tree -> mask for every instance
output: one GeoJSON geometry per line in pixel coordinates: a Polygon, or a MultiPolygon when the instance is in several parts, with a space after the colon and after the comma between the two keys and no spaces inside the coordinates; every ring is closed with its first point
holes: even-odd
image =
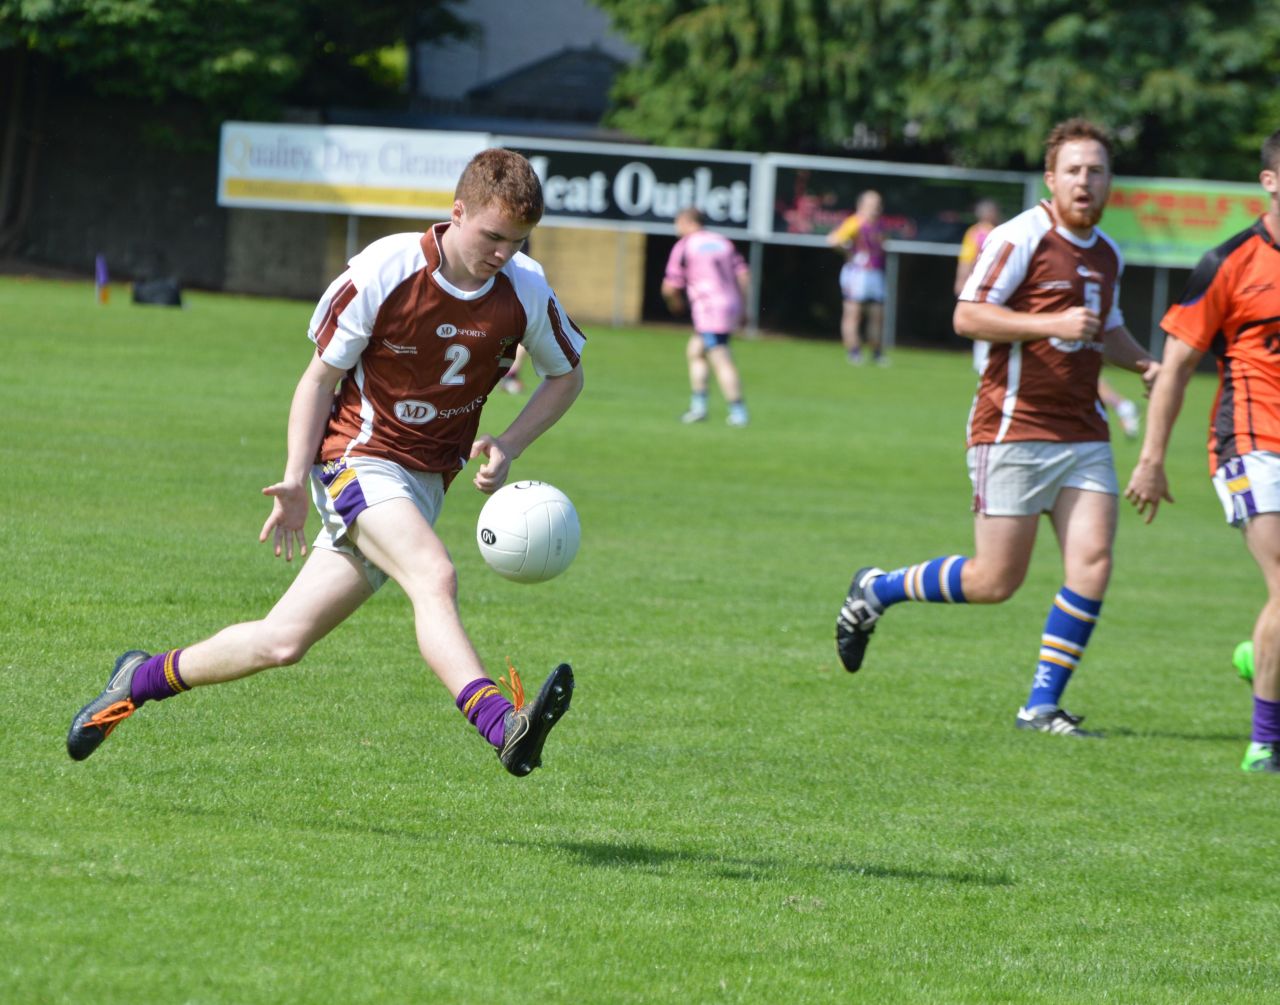
{"type": "Polygon", "coordinates": [[[617,81],[611,124],[655,143],[728,149],[841,152],[856,148],[982,167],[1035,168],[1045,134],[1060,119],[1082,113],[1111,127],[1117,135],[1121,169],[1161,175],[1256,178],[1258,143],[1280,124],[1280,5],[1268,0],[797,0],[594,0],[643,54],[617,81]]]}
{"type": "Polygon", "coordinates": [[[39,146],[32,139],[41,121],[43,96],[51,80],[101,96],[123,97],[161,103],[180,100],[194,106],[210,133],[219,121],[233,117],[273,119],[285,103],[307,106],[376,104],[401,93],[406,59],[385,59],[388,50],[431,38],[463,36],[468,27],[448,9],[450,0],[383,0],[371,5],[343,0],[0,0],[0,80],[8,82],[7,121],[0,149],[0,249],[19,231],[39,146]]]}
{"type": "Polygon", "coordinates": [[[0,0],[0,50],[17,49],[40,55],[98,94],[130,96],[160,101],[176,97],[196,100],[215,114],[270,114],[283,102],[312,106],[340,100],[358,104],[403,83],[389,78],[376,56],[382,50],[416,40],[466,34],[467,26],[448,9],[449,0],[395,0],[363,5],[335,0],[0,0]]]}

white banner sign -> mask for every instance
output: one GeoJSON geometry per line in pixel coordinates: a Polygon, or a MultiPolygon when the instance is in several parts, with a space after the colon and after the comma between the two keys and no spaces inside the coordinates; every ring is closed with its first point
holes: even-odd
{"type": "Polygon", "coordinates": [[[217,204],[225,206],[331,212],[364,215],[446,218],[451,211],[456,183],[465,165],[474,155],[493,144],[487,133],[248,123],[235,121],[222,124],[217,204]]]}

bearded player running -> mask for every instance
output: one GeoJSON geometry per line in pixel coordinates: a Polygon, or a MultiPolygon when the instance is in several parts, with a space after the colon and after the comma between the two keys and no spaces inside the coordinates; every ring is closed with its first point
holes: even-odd
{"type": "Polygon", "coordinates": [[[1069,736],[1090,736],[1060,701],[1098,620],[1111,571],[1118,491],[1105,414],[1096,395],[1102,360],[1142,374],[1149,387],[1160,368],[1127,331],[1117,300],[1123,262],[1118,248],[1097,228],[1111,185],[1111,144],[1105,131],[1085,119],[1072,119],[1057,125],[1047,137],[1044,179],[1051,197],[992,231],[960,294],[953,321],[958,334],[992,343],[969,418],[967,459],[974,492],[975,548],[973,556],[944,556],[891,571],[865,566],[855,574],[836,625],[837,651],[847,671],[860,669],[873,628],[889,606],[906,601],[941,603],[999,603],[1011,597],[1026,577],[1041,514],[1048,514],[1059,542],[1065,581],[1050,605],[1029,697],[1014,719],[1018,728],[1069,736]]]}

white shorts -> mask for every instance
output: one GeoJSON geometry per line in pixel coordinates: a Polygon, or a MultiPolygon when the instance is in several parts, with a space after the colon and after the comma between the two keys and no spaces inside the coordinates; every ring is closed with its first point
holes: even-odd
{"type": "Polygon", "coordinates": [[[396,498],[405,498],[412,502],[431,526],[441,513],[445,490],[441,473],[410,470],[394,462],[378,458],[357,456],[345,458],[313,466],[311,482],[312,498],[323,523],[313,543],[315,548],[351,555],[361,562],[371,586],[376,590],[386,582],[387,575],[367,559],[351,541],[348,532],[361,513],[370,506],[396,498]]]}
{"type": "Polygon", "coordinates": [[[1268,451],[1255,451],[1233,458],[1219,468],[1211,480],[1223,506],[1226,520],[1233,526],[1242,527],[1251,517],[1264,513],[1280,512],[1280,454],[1268,451]]]}
{"type": "Polygon", "coordinates": [[[1018,516],[1037,515],[1052,509],[1062,488],[1073,488],[1117,496],[1119,490],[1110,443],[1105,441],[1064,443],[1041,441],[1019,441],[1007,443],[975,445],[967,451],[968,467],[974,490],[973,511],[989,516],[1018,516]]]}
{"type": "Polygon", "coordinates": [[[850,261],[843,265],[840,274],[840,285],[843,299],[847,301],[882,303],[885,298],[885,278],[882,270],[857,266],[850,261]]]}

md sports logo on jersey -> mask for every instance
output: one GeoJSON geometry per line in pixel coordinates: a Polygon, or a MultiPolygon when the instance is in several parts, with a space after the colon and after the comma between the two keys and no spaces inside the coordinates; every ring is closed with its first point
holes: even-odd
{"type": "Polygon", "coordinates": [[[406,399],[396,402],[394,411],[397,418],[404,423],[415,425],[425,424],[433,420],[437,414],[437,408],[429,402],[411,399],[406,399]]]}
{"type": "Polygon", "coordinates": [[[439,338],[446,339],[453,338],[458,336],[474,338],[482,338],[486,336],[486,332],[478,329],[459,328],[452,324],[446,323],[437,326],[435,333],[439,338]]]}
{"type": "Polygon", "coordinates": [[[1053,337],[1047,340],[1053,348],[1064,353],[1073,353],[1083,351],[1092,351],[1103,352],[1104,346],[1099,342],[1090,340],[1086,341],[1066,340],[1057,337],[1053,337]]]}

